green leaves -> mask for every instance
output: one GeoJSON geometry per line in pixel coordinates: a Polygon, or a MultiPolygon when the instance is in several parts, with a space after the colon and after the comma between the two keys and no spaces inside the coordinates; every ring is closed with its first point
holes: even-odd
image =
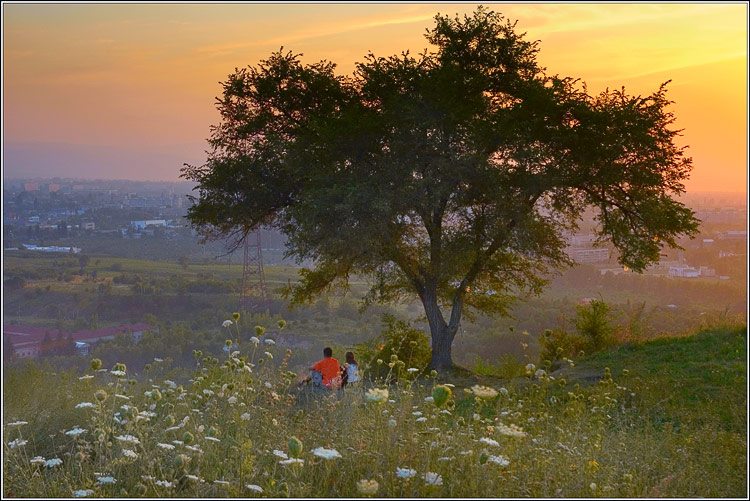
{"type": "Polygon", "coordinates": [[[430,315],[432,327],[456,329],[465,305],[479,311],[504,314],[518,294],[541,291],[546,273],[571,263],[564,253],[563,231],[574,231],[585,208],[597,208],[600,236],[618,248],[620,262],[640,271],[659,258],[660,246],[677,247],[676,236],[695,234],[698,225],[691,211],[670,197],[681,194],[692,163],[674,143],[676,135],[664,85],[647,97],[628,95],[623,88],[592,96],[573,78],[546,75],[536,60],[538,43],[515,31],[515,24],[484,7],[462,18],[437,15],[426,37],[434,49],[416,55],[366,56],[350,78],[335,75],[333,62],[302,64],[298,55],[280,50],[254,67],[238,70],[227,79],[217,105],[223,121],[213,128],[206,165],[184,167],[182,176],[197,183],[198,194],[187,216],[206,238],[233,238],[237,245],[248,229],[259,224],[277,227],[288,237],[288,254],[301,260],[314,259],[315,269],[302,271],[302,281],[285,292],[295,302],[304,302],[336,285],[346,289],[351,273],[371,278],[371,288],[364,301],[390,301],[416,295],[451,310],[449,323],[430,315]]]}

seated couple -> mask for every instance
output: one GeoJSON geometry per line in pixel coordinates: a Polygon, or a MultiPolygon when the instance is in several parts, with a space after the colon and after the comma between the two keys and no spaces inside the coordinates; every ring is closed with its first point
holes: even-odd
{"type": "Polygon", "coordinates": [[[314,386],[323,386],[329,389],[337,389],[342,388],[349,384],[359,380],[358,365],[352,352],[346,352],[346,363],[341,367],[338,360],[332,357],[332,350],[329,346],[323,350],[324,358],[310,368],[312,372],[311,380],[314,386]]]}

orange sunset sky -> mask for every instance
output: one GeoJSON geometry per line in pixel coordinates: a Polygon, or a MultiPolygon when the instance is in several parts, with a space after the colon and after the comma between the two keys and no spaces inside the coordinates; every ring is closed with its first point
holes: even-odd
{"type": "MultiPolygon", "coordinates": [[[[213,102],[223,80],[237,67],[253,65],[281,46],[302,54],[307,62],[327,59],[337,63],[340,73],[349,73],[368,51],[385,57],[408,49],[415,53],[428,46],[423,35],[437,13],[470,13],[477,4],[192,4],[3,4],[3,174],[5,178],[27,176],[177,180],[182,162],[202,164],[210,125],[219,121],[213,102]]],[[[687,191],[745,191],[747,180],[747,38],[748,8],[745,3],[706,4],[604,4],[486,3],[488,7],[518,21],[517,29],[540,43],[539,61],[549,72],[583,79],[591,92],[622,86],[635,95],[650,93],[667,79],[678,128],[685,129],[679,143],[688,146],[695,165],[687,191]]]]}

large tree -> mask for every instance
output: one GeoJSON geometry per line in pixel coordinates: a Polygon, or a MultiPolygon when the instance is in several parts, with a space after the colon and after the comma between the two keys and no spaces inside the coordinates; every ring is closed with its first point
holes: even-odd
{"type": "Polygon", "coordinates": [[[517,296],[541,291],[550,272],[571,264],[564,251],[564,232],[575,230],[585,208],[596,208],[599,236],[619,249],[619,262],[639,272],[658,259],[661,246],[677,247],[676,237],[698,230],[692,212],[671,197],[682,193],[692,162],[674,142],[676,135],[664,85],[647,97],[631,96],[618,89],[593,96],[574,79],[548,75],[537,63],[538,42],[526,41],[502,15],[480,8],[470,16],[452,18],[439,15],[426,36],[433,48],[415,56],[406,53],[386,58],[368,55],[351,76],[336,76],[334,63],[302,64],[298,55],[280,50],[259,64],[231,73],[216,104],[223,120],[212,128],[207,162],[200,166],[185,166],[182,176],[198,183],[188,217],[207,239],[224,238],[237,244],[249,229],[259,224],[276,227],[288,237],[288,255],[315,261],[313,270],[302,270],[301,281],[287,292],[299,303],[335,286],[346,286],[351,273],[372,278],[366,301],[389,301],[419,297],[432,333],[432,367],[441,371],[452,366],[451,347],[464,311],[504,314],[517,296]]]}

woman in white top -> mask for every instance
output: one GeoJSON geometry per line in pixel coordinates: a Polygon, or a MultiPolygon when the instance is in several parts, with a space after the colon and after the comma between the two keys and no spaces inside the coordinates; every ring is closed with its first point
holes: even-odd
{"type": "Polygon", "coordinates": [[[343,386],[347,384],[359,381],[358,365],[354,357],[353,352],[346,352],[346,362],[343,368],[342,372],[343,386]]]}

